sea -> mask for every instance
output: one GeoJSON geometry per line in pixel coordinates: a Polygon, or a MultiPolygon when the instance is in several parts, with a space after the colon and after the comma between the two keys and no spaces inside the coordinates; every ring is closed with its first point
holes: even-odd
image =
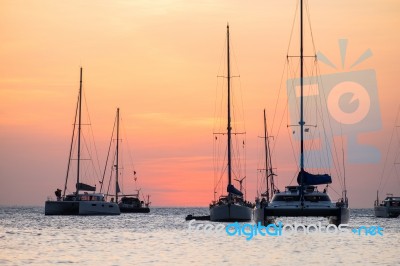
{"type": "Polygon", "coordinates": [[[0,265],[269,265],[400,265],[400,218],[387,219],[374,217],[372,209],[352,209],[349,224],[343,228],[329,227],[326,218],[285,218],[276,223],[275,227],[264,228],[264,235],[255,229],[255,223],[215,223],[197,220],[190,223],[184,219],[188,214],[208,215],[208,208],[152,208],[149,214],[122,214],[118,216],[44,216],[44,207],[2,207],[0,209],[0,265]],[[253,235],[250,240],[250,231],[253,235]]]}

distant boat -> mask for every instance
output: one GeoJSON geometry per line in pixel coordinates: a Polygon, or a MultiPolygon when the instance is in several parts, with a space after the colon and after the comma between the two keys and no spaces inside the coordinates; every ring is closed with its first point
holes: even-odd
{"type": "MultiPolygon", "coordinates": [[[[264,137],[263,135],[264,140],[265,160],[265,169],[258,169],[261,171],[265,171],[265,187],[261,186],[261,190],[257,196],[256,201],[254,212],[254,220],[259,221],[264,220],[264,208],[268,206],[276,190],[274,179],[275,174],[272,165],[271,152],[268,133],[266,119],[266,112],[264,108],[264,137]]],[[[267,224],[274,223],[273,217],[270,217],[268,221],[264,222],[267,224]]]]}
{"type": "MultiPolygon", "coordinates": [[[[213,201],[210,205],[210,221],[250,221],[252,218],[252,205],[244,200],[243,192],[235,188],[232,183],[232,147],[231,138],[232,134],[231,119],[231,108],[230,97],[231,93],[230,82],[231,77],[230,72],[230,51],[229,28],[229,24],[227,27],[227,90],[228,97],[227,100],[228,105],[227,120],[228,123],[227,128],[227,157],[228,162],[227,167],[228,167],[227,172],[228,177],[227,194],[220,197],[217,201],[213,201]]],[[[243,177],[240,182],[243,181],[243,177]]]]}
{"type": "Polygon", "coordinates": [[[297,176],[298,186],[287,186],[283,192],[277,190],[271,201],[264,208],[264,215],[260,209],[255,222],[267,223],[277,217],[328,217],[330,223],[338,225],[342,223],[347,223],[349,219],[348,201],[345,187],[343,197],[337,202],[332,202],[326,190],[318,191],[317,185],[326,185],[332,182],[331,176],[327,174],[313,174],[306,171],[304,161],[304,139],[303,135],[305,131],[304,127],[303,88],[303,63],[304,59],[303,50],[303,0],[300,0],[300,107],[300,119],[299,123],[300,129],[300,170],[297,176]]]}
{"type": "Polygon", "coordinates": [[[386,198],[380,204],[379,200],[378,191],[377,194],[377,200],[375,201],[374,212],[374,213],[376,217],[389,218],[396,218],[400,216],[400,197],[394,197],[393,194],[388,194],[386,198]]]}
{"type": "Polygon", "coordinates": [[[120,215],[120,210],[117,204],[115,203],[105,201],[105,195],[101,193],[95,193],[96,187],[80,182],[80,177],[81,149],[81,129],[82,123],[81,119],[82,111],[82,67],[80,70],[80,81],[79,96],[75,114],[74,126],[70,150],[67,173],[63,195],[61,190],[57,189],[55,193],[57,200],[52,200],[50,199],[45,202],[45,215],[120,215]],[[75,192],[69,195],[65,195],[67,188],[67,182],[72,158],[72,152],[74,145],[74,137],[77,124],[78,127],[77,132],[77,160],[76,158],[77,167],[75,192]],[[78,124],[76,120],[78,115],[78,124]]]}
{"type": "MultiPolygon", "coordinates": [[[[400,196],[393,196],[393,194],[388,193],[386,198],[380,203],[379,196],[379,190],[377,190],[377,197],[374,203],[374,213],[376,217],[389,218],[396,218],[400,216],[400,196]]],[[[393,169],[399,166],[399,163],[395,161],[400,156],[399,149],[399,145],[393,145],[392,141],[394,136],[398,136],[397,132],[397,128],[399,127],[397,123],[399,118],[400,112],[400,106],[396,118],[395,127],[393,128],[392,137],[390,138],[390,142],[388,146],[387,155],[384,166],[380,182],[381,185],[384,178],[389,178],[390,174],[385,173],[386,162],[390,153],[390,149],[394,149],[395,153],[394,160],[393,169]]],[[[395,169],[396,174],[398,169],[395,169]]],[[[378,187],[381,188],[381,186],[378,187]]]]}
{"type": "MultiPolygon", "coordinates": [[[[120,158],[120,151],[119,146],[120,140],[120,115],[119,108],[117,108],[116,119],[114,124],[116,128],[116,142],[114,162],[115,172],[115,202],[117,202],[120,210],[123,213],[149,213],[150,211],[149,205],[150,205],[149,196],[147,196],[147,202],[140,199],[140,190],[137,190],[137,193],[131,194],[129,195],[121,193],[119,177],[120,163],[119,156],[120,158]],[[121,196],[121,198],[118,197],[121,196]]],[[[136,182],[136,171],[133,171],[134,177],[136,182]]],[[[113,141],[113,139],[110,140],[113,141]]]]}

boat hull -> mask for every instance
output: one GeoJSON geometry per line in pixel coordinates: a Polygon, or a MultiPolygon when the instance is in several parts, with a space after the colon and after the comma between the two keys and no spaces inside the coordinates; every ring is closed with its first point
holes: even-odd
{"type": "Polygon", "coordinates": [[[225,205],[220,205],[212,206],[210,209],[210,220],[213,221],[224,221],[228,222],[235,221],[251,221],[252,219],[252,208],[251,208],[247,206],[232,204],[223,204],[225,205]]]}
{"type": "Polygon", "coordinates": [[[118,205],[115,203],[100,201],[45,201],[45,215],[119,215],[120,211],[118,205]]]}
{"type": "Polygon", "coordinates": [[[79,215],[79,202],[75,201],[46,201],[45,204],[45,215],[79,215]]]}
{"type": "Polygon", "coordinates": [[[374,213],[376,217],[389,218],[396,218],[400,216],[400,207],[396,207],[380,206],[375,206],[374,209],[374,213]]]}
{"type": "Polygon", "coordinates": [[[120,209],[121,213],[149,213],[150,211],[151,210],[147,207],[121,207],[120,205],[120,209]]]}
{"type": "Polygon", "coordinates": [[[261,224],[266,225],[273,222],[277,217],[326,217],[329,219],[329,223],[337,225],[347,223],[349,220],[349,215],[350,213],[348,207],[306,207],[302,208],[290,207],[273,207],[270,206],[262,208],[257,208],[254,215],[256,223],[261,222],[261,224]]]}
{"type": "Polygon", "coordinates": [[[254,210],[254,214],[253,216],[256,223],[260,222],[262,226],[263,225],[266,226],[266,225],[275,223],[275,217],[273,216],[266,216],[265,213],[265,207],[260,207],[262,208],[256,207],[254,210]]]}

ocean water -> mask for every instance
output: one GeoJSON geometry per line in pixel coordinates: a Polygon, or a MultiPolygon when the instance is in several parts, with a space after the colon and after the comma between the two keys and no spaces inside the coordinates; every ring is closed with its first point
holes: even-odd
{"type": "MultiPolygon", "coordinates": [[[[364,229],[360,235],[349,231],[344,233],[311,232],[307,234],[299,231],[291,234],[276,236],[264,236],[258,235],[249,240],[243,235],[229,236],[225,231],[221,232],[199,229],[198,225],[208,225],[209,221],[195,221],[192,225],[199,230],[189,230],[189,222],[185,221],[185,216],[189,214],[204,215],[208,214],[208,208],[152,208],[150,214],[121,214],[121,216],[44,216],[44,207],[0,207],[0,265],[177,265],[352,265],[400,265],[400,218],[391,219],[375,218],[372,209],[352,209],[349,228],[358,228],[362,226],[379,226],[383,228],[383,235],[366,235],[364,229]]],[[[287,218],[280,221],[287,225],[298,223],[308,224],[321,222],[324,227],[328,222],[322,218],[287,218]]],[[[219,224],[212,223],[212,227],[219,224]]]]}

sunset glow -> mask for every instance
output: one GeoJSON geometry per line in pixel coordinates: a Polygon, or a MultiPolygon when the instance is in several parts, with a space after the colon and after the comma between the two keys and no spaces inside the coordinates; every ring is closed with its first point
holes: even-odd
{"type": "MultiPolygon", "coordinates": [[[[116,108],[121,108],[140,187],[145,195],[150,194],[153,206],[207,206],[213,198],[213,130],[217,77],[224,52],[226,25],[229,21],[235,64],[234,75],[240,75],[246,127],[247,151],[246,176],[247,200],[253,201],[256,194],[257,170],[260,159],[259,137],[263,129],[263,108],[267,110],[267,120],[272,123],[296,6],[296,0],[246,1],[180,1],[176,0],[150,1],[19,1],[3,0],[0,5],[0,205],[43,205],[47,197],[64,184],[76,100],[79,87],[79,68],[83,66],[83,85],[101,166],[105,163],[107,150],[116,108]]],[[[359,134],[359,142],[374,146],[380,151],[381,159],[376,163],[345,163],[350,206],[372,208],[383,167],[387,149],[400,102],[399,76],[400,70],[400,3],[395,0],[373,1],[325,1],[309,0],[308,2],[316,51],[322,51],[337,68],[320,63],[321,75],[371,69],[375,70],[380,108],[381,129],[359,134]],[[342,68],[338,39],[348,39],[346,58],[342,68]],[[351,69],[351,65],[369,48],[373,55],[351,69]]],[[[289,183],[297,168],[289,141],[290,134],[285,117],[274,153],[274,166],[278,170],[277,184],[281,188],[289,183]]],[[[400,178],[389,178],[382,194],[400,192],[400,178]]],[[[282,117],[287,101],[286,95],[280,95],[277,114],[282,117]]],[[[298,28],[294,27],[293,38],[296,42],[298,28]]],[[[126,180],[125,186],[134,186],[132,180],[126,180]]],[[[348,148],[348,140],[344,136],[344,150],[348,148]]],[[[291,44],[295,49],[289,53],[297,53],[298,46],[291,44]]],[[[272,134],[277,134],[277,122],[272,134]]]]}

